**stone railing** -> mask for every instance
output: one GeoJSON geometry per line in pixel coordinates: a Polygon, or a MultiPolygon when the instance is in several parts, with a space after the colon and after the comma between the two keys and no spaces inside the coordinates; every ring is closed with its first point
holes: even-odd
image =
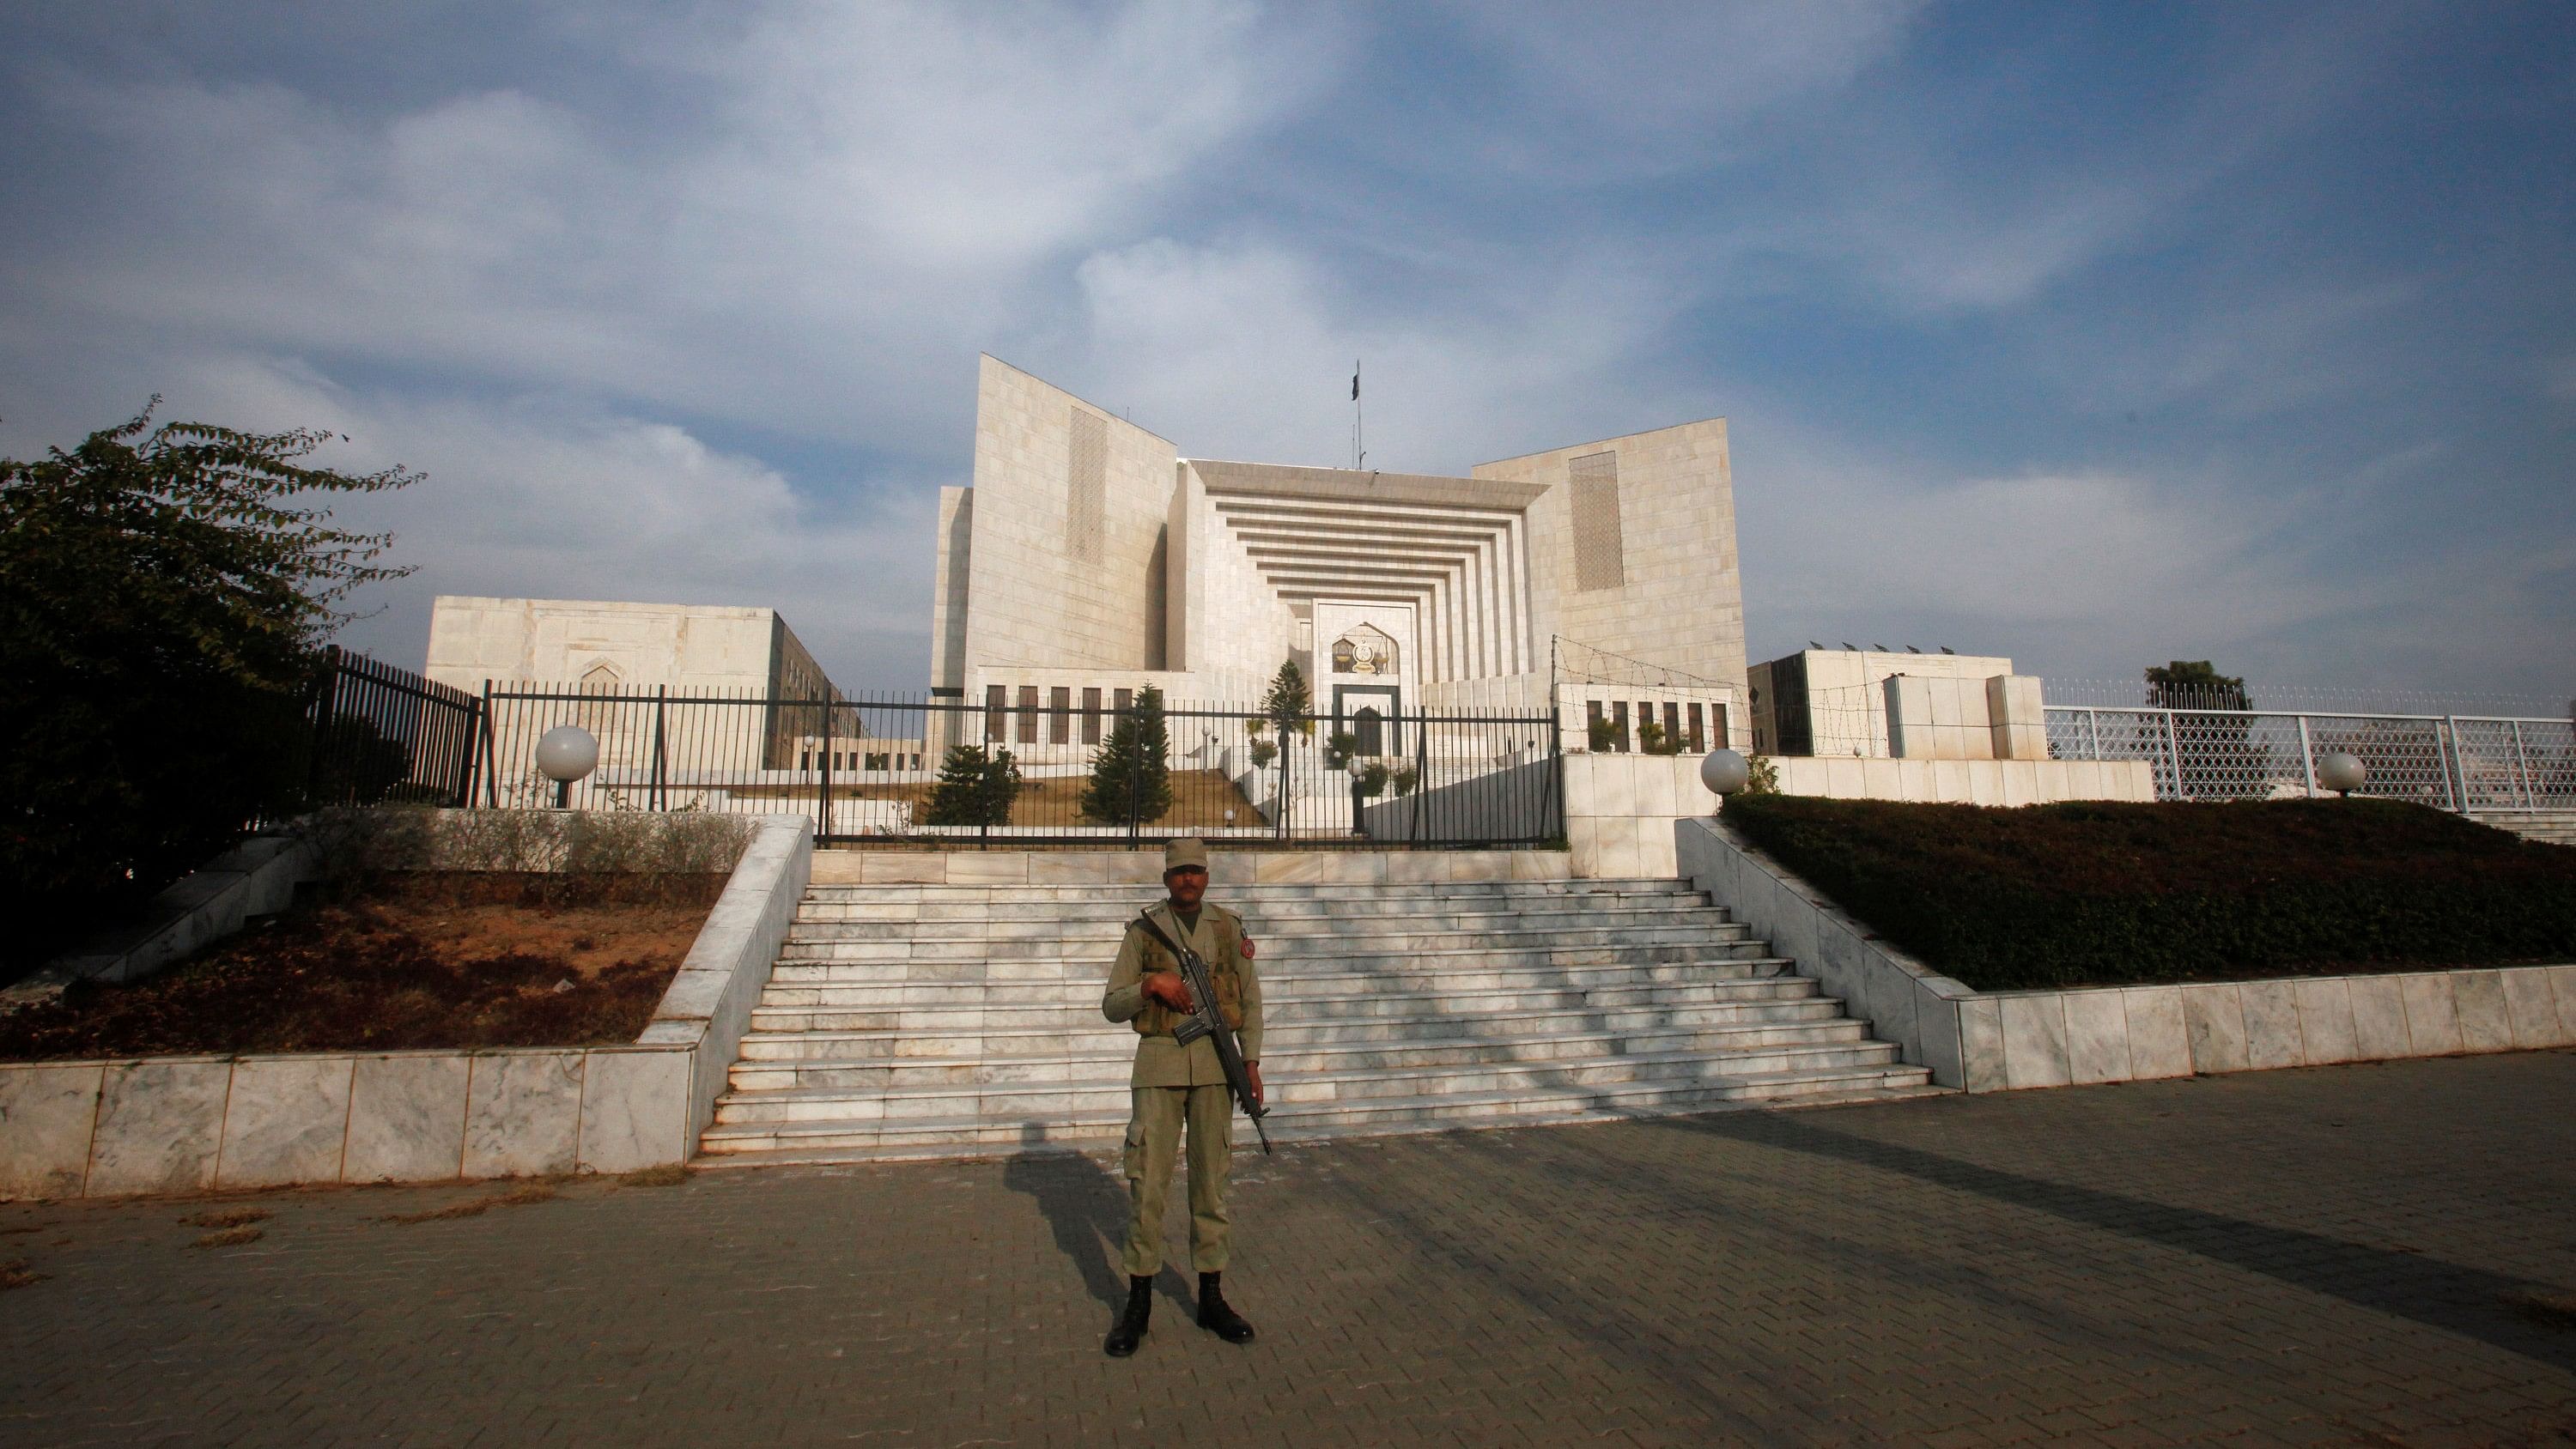
{"type": "Polygon", "coordinates": [[[307,1053],[0,1064],[0,1197],[91,1197],[340,1182],[425,1181],[581,1172],[621,1172],[687,1161],[711,1115],[752,1010],[784,940],[812,868],[811,825],[799,816],[761,816],[720,897],[638,1042],[606,1047],[307,1053]]]}

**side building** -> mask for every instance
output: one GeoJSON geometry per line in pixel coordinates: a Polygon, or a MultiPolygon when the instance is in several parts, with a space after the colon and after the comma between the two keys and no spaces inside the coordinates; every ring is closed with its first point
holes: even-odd
{"type": "Polygon", "coordinates": [[[798,777],[827,768],[856,775],[875,755],[879,769],[919,768],[920,741],[864,740],[865,723],[777,611],[769,608],[441,595],[434,601],[425,675],[472,695],[495,688],[493,755],[503,781],[531,774],[534,738],[558,724],[581,724],[602,742],[599,784],[610,789],[733,790],[792,789],[798,777]]]}

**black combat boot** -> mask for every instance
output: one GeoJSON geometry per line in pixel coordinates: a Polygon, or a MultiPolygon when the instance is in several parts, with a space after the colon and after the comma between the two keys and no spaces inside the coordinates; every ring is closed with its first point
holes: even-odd
{"type": "Polygon", "coordinates": [[[1152,1276],[1131,1276],[1129,1299],[1119,1320],[1106,1339],[1104,1349],[1110,1357],[1132,1356],[1148,1329],[1151,1309],[1152,1276]]]}
{"type": "Polygon", "coordinates": [[[1221,1296],[1221,1273],[1199,1274],[1199,1321],[1202,1326],[1229,1343],[1241,1344],[1251,1341],[1255,1335],[1253,1327],[1231,1308],[1221,1296]]]}

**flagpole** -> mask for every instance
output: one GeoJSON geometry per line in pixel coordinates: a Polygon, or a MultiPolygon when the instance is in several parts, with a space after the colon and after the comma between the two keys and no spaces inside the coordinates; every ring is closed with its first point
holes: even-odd
{"type": "Polygon", "coordinates": [[[1364,406],[1361,396],[1361,368],[1359,360],[1355,359],[1352,398],[1354,405],[1354,472],[1363,466],[1365,457],[1364,440],[1364,406]]]}

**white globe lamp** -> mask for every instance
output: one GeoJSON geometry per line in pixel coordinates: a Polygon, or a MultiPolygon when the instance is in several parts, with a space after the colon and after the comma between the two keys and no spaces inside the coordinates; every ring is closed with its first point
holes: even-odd
{"type": "Polygon", "coordinates": [[[1722,797],[1742,792],[1750,782],[1749,764],[1742,754],[1730,748],[1720,748],[1710,752],[1702,761],[1699,773],[1704,786],[1713,793],[1722,797]]]}
{"type": "Polygon", "coordinates": [[[555,808],[564,808],[567,803],[570,784],[586,777],[598,767],[599,743],[588,730],[576,725],[562,725],[548,730],[538,741],[535,752],[536,763],[540,772],[556,783],[555,808]]]}
{"type": "Polygon", "coordinates": [[[2349,752],[2333,751],[2320,756],[2316,763],[2316,779],[2321,786],[2347,798],[2352,791],[2360,788],[2366,783],[2369,773],[2366,763],[2349,752]]]}

